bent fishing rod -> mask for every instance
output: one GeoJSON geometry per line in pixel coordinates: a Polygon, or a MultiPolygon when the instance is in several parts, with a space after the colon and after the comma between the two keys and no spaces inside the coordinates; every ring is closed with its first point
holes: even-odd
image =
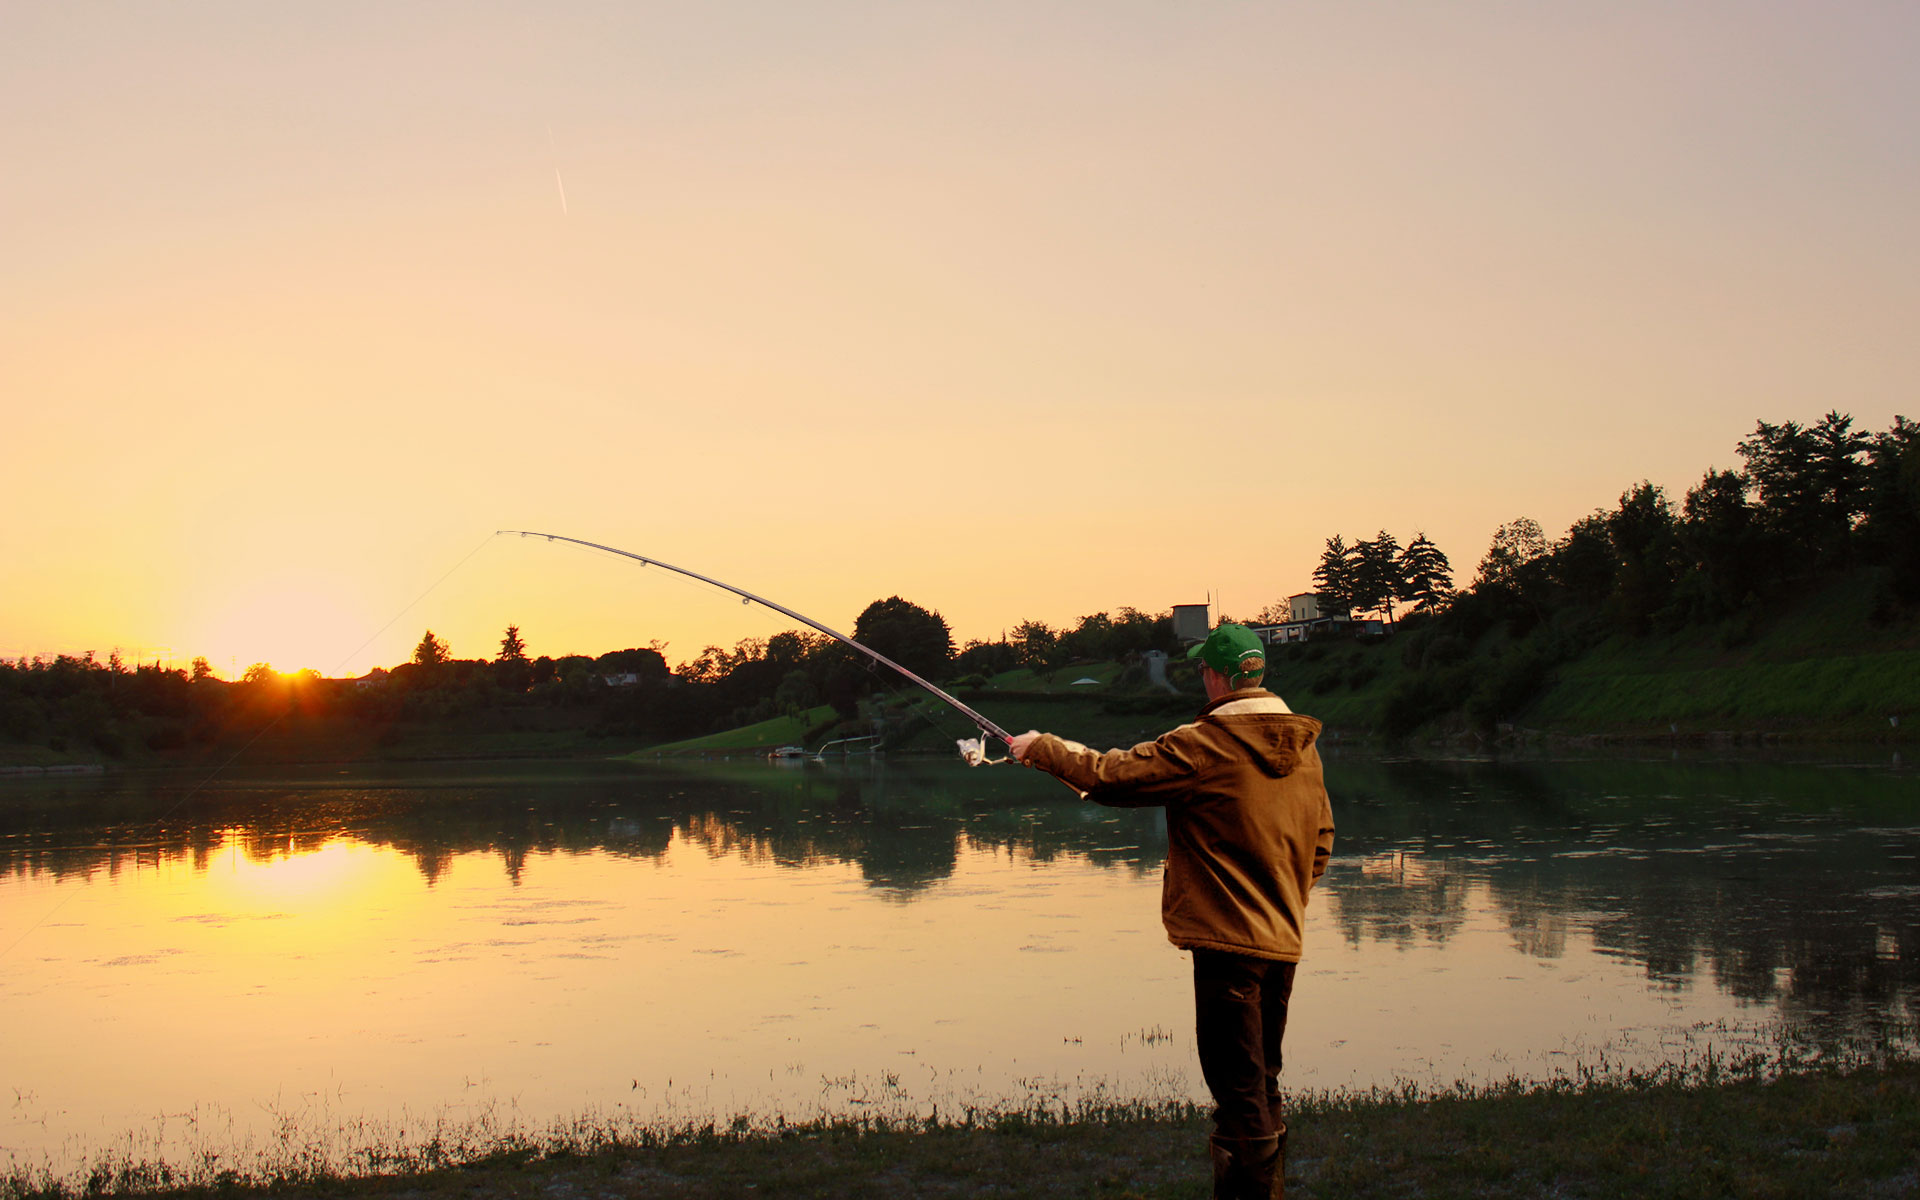
{"type": "Polygon", "coordinates": [[[574,544],[627,558],[645,565],[652,565],[705,583],[742,597],[744,602],[756,603],[792,618],[868,656],[875,662],[897,672],[972,720],[982,735],[980,739],[959,739],[958,744],[962,757],[971,765],[988,765],[1004,761],[985,758],[985,741],[988,736],[1011,745],[1012,735],[980,713],[933,683],[875,650],[792,609],[754,593],[691,570],[618,548],[557,534],[519,530],[498,530],[496,534],[514,534],[524,538],[530,536],[574,544]]]}

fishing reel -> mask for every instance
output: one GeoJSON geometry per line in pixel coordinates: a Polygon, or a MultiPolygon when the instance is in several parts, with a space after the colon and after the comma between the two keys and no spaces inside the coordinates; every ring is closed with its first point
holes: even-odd
{"type": "Polygon", "coordinates": [[[986,746],[988,738],[984,733],[980,737],[960,739],[956,742],[961,758],[971,767],[986,765],[999,765],[1012,760],[1005,757],[994,759],[987,756],[986,746]]]}

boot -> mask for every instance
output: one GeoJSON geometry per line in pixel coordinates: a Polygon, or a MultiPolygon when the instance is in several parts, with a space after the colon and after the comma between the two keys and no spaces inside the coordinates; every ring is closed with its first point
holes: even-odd
{"type": "Polygon", "coordinates": [[[1249,1139],[1236,1139],[1213,1135],[1209,1143],[1213,1170],[1213,1195],[1216,1200],[1269,1200],[1282,1194],[1281,1161],[1281,1135],[1249,1139]]]}
{"type": "Polygon", "coordinates": [[[1213,1134],[1210,1138],[1210,1154],[1213,1178],[1212,1197],[1216,1200],[1231,1200],[1234,1194],[1230,1187],[1235,1173],[1235,1163],[1232,1141],[1213,1134]]]}
{"type": "Polygon", "coordinates": [[[1284,1116],[1283,1098],[1273,1080],[1269,1080],[1268,1107],[1272,1127],[1277,1131],[1279,1156],[1273,1175],[1273,1186],[1271,1194],[1273,1200],[1283,1200],[1285,1155],[1288,1129],[1284,1116]]]}
{"type": "Polygon", "coordinates": [[[1261,1138],[1248,1140],[1244,1145],[1244,1158],[1242,1164],[1245,1175],[1245,1195],[1253,1200],[1270,1200],[1284,1195],[1283,1162],[1283,1135],[1276,1134],[1261,1138]]]}

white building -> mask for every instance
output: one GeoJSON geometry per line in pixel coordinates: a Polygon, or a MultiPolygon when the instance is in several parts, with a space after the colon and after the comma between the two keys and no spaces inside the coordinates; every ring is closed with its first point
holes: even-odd
{"type": "Polygon", "coordinates": [[[1207,638],[1212,628],[1211,604],[1173,605],[1172,612],[1173,633],[1176,637],[1186,642],[1200,642],[1207,638]]]}
{"type": "Polygon", "coordinates": [[[1252,631],[1268,645],[1309,641],[1315,634],[1328,634],[1337,631],[1348,633],[1355,632],[1356,628],[1346,614],[1335,614],[1321,610],[1319,593],[1303,593],[1288,597],[1289,620],[1283,623],[1251,627],[1252,631]]]}

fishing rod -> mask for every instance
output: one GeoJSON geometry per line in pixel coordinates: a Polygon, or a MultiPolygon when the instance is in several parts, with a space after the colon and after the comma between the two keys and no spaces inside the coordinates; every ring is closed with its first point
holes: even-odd
{"type": "Polygon", "coordinates": [[[1011,745],[1012,736],[985,716],[933,683],[875,650],[792,609],[754,593],[694,571],[625,550],[568,536],[535,531],[499,530],[496,534],[543,537],[549,542],[561,541],[609,553],[668,570],[725,590],[741,597],[744,602],[757,603],[800,622],[868,656],[875,662],[893,670],[932,694],[973,721],[982,736],[976,739],[958,739],[958,746],[962,757],[971,765],[991,765],[1005,760],[987,759],[984,743],[989,736],[1011,745]]]}

